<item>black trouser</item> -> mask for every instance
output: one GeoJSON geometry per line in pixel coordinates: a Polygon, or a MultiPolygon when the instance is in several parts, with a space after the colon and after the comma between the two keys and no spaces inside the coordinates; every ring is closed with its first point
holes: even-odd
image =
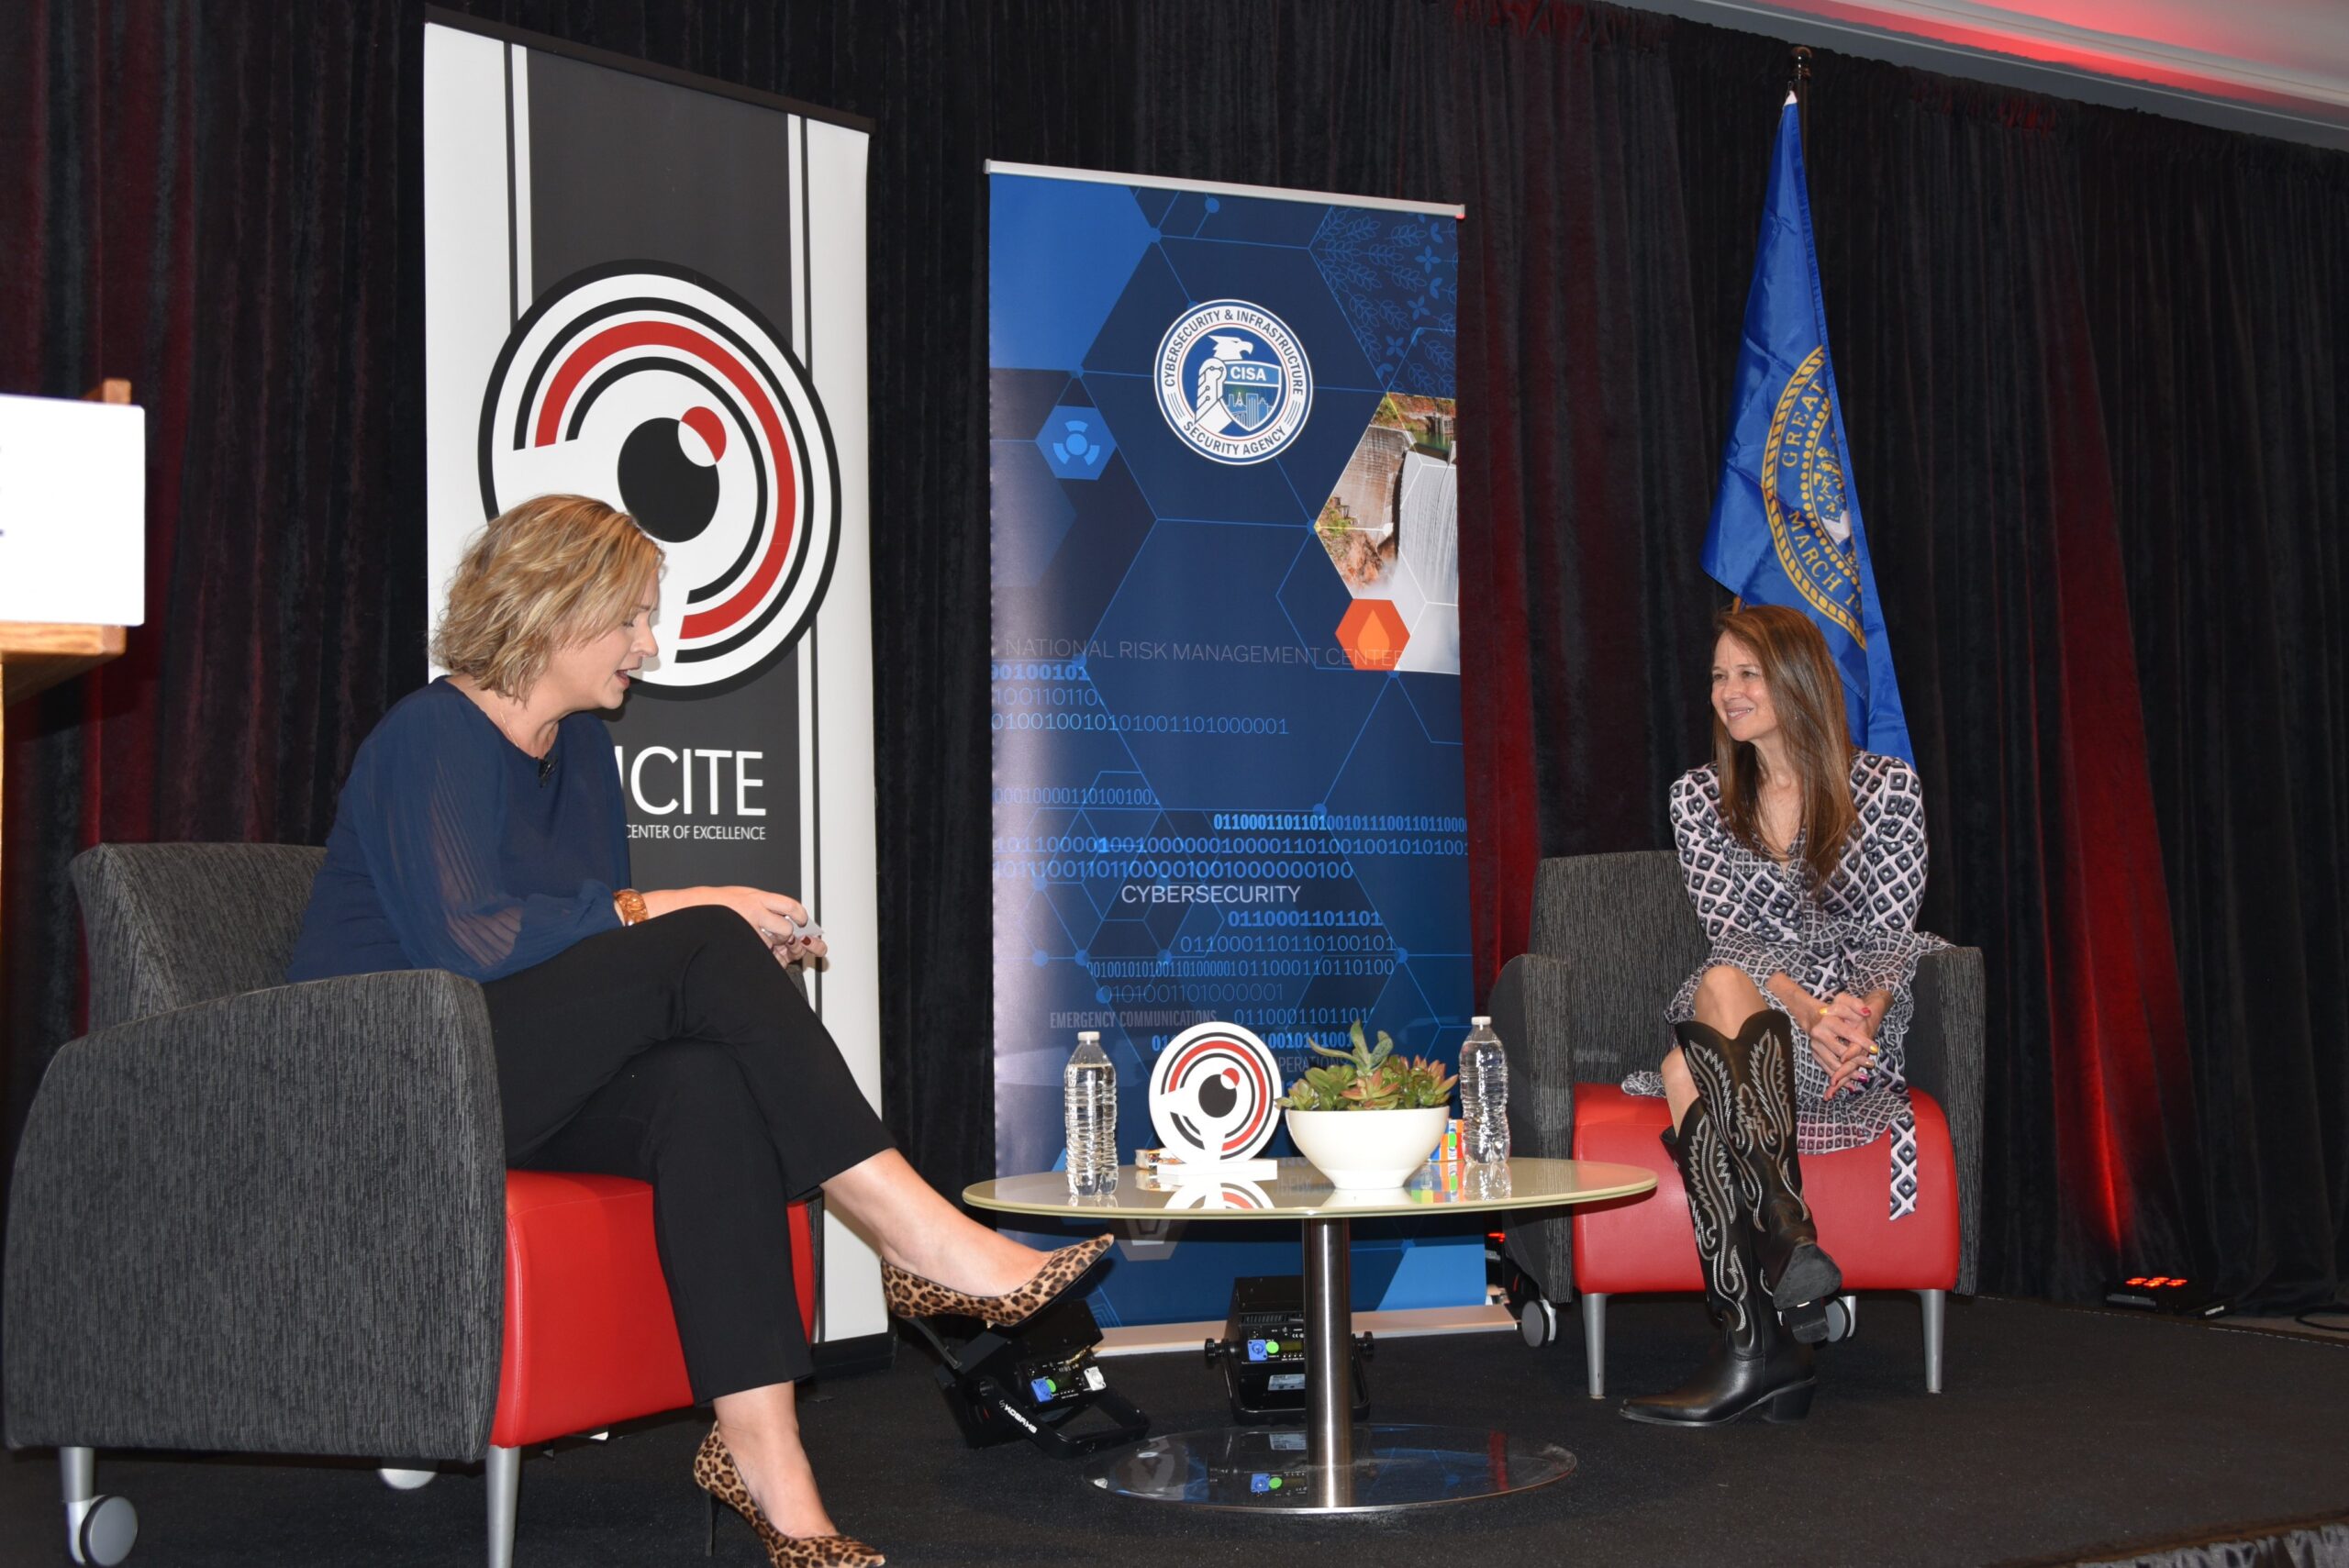
{"type": "Polygon", "coordinates": [[[813,1358],[797,1314],[786,1206],[891,1144],[822,1025],[758,935],[731,909],[696,906],[643,924],[584,939],[548,962],[484,985],[496,1054],[509,1165],[630,1176],[653,1184],[656,1237],[690,1380],[696,1400],[807,1375],[813,1358]]]}

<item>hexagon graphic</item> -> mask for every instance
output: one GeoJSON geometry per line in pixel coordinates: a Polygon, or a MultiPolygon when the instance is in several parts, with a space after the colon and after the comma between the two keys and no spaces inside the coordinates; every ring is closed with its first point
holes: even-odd
{"type": "Polygon", "coordinates": [[[1386,599],[1363,598],[1354,600],[1341,621],[1334,635],[1357,671],[1390,671],[1395,668],[1409,640],[1409,630],[1393,604],[1386,599]]]}
{"type": "Polygon", "coordinates": [[[1450,516],[1457,492],[1453,465],[1455,406],[1453,401],[1390,391],[1385,395],[1315,519],[1316,533],[1341,578],[1353,595],[1391,596],[1390,583],[1405,552],[1414,555],[1419,586],[1428,600],[1450,601],[1449,580],[1456,575],[1450,516]]]}
{"type": "Polygon", "coordinates": [[[1053,408],[1034,439],[1054,475],[1063,479],[1097,479],[1111,454],[1118,449],[1116,439],[1099,408],[1063,405],[1053,408]]]}
{"type": "Polygon", "coordinates": [[[1408,434],[1399,425],[1375,420],[1363,433],[1331,494],[1324,501],[1315,519],[1315,533],[1350,595],[1388,597],[1401,539],[1397,511],[1398,478],[1411,447],[1408,434]]]}
{"type": "Polygon", "coordinates": [[[1385,395],[1316,517],[1313,536],[1351,598],[1390,601],[1410,639],[1421,645],[1407,662],[1383,666],[1457,673],[1457,488],[1453,401],[1390,390],[1385,395]]]}

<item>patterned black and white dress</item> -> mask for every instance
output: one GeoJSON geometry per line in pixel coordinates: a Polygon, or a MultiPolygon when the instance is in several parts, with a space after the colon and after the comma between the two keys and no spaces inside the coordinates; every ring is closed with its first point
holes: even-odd
{"type": "MultiPolygon", "coordinates": [[[[1807,1033],[1792,1018],[1799,1152],[1822,1153],[1865,1145],[1891,1131],[1890,1213],[1897,1219],[1913,1212],[1919,1191],[1915,1131],[1904,1067],[1903,1040],[1913,1014],[1913,981],[1920,959],[1949,944],[1913,927],[1928,873],[1928,848],[1920,783],[1913,768],[1898,758],[1861,751],[1852,760],[1850,785],[1857,817],[1835,872],[1817,899],[1808,895],[1795,870],[1802,853],[1799,835],[1783,864],[1738,842],[1722,818],[1718,774],[1709,763],[1675,780],[1669,805],[1685,884],[1712,947],[1706,967],[1730,965],[1748,973],[1774,1010],[1788,1011],[1765,985],[1772,974],[1784,973],[1818,999],[1886,990],[1892,998],[1876,1040],[1881,1053],[1861,1092],[1825,1099],[1828,1074],[1812,1056],[1807,1033]]],[[[1702,968],[1682,984],[1665,1008],[1668,1022],[1690,1020],[1702,968]]],[[[1641,1072],[1623,1085],[1632,1093],[1661,1094],[1660,1076],[1641,1072]]]]}

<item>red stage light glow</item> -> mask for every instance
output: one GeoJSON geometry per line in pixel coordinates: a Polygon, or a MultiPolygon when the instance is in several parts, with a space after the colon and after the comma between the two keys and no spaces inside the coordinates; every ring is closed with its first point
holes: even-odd
{"type": "Polygon", "coordinates": [[[1966,6],[1936,6],[1930,11],[1902,4],[1844,3],[1841,0],[1780,0],[1776,8],[1877,34],[1909,39],[2179,93],[2307,114],[2321,103],[2316,83],[2304,87],[2290,58],[2248,53],[2243,30],[2228,25],[2227,13],[2176,0],[2030,0],[2028,5],[1979,0],[1966,6]]]}

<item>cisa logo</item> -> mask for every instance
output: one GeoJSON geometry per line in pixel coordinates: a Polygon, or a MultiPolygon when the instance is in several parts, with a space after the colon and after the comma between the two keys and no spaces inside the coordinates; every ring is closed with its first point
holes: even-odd
{"type": "Polygon", "coordinates": [[[1193,449],[1219,462],[1243,466],[1269,460],[1289,445],[1302,429],[1311,410],[1311,367],[1295,333],[1276,315],[1245,301],[1224,299],[1195,306],[1173,322],[1163,339],[1154,361],[1159,406],[1170,428],[1193,449]]]}
{"type": "Polygon", "coordinates": [[[731,685],[768,667],[793,646],[819,606],[833,570],[840,526],[840,479],[829,426],[807,376],[768,322],[744,300],[708,279],[656,262],[637,260],[576,272],[544,293],[507,339],[484,392],[479,439],[480,482],[487,516],[541,493],[573,492],[613,500],[663,546],[667,564],[656,624],[662,653],[642,674],[656,688],[712,689],[731,685]]]}

